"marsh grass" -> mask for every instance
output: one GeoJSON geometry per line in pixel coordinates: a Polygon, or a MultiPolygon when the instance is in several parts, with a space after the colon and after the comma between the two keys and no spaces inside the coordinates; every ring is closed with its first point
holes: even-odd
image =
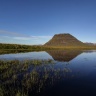
{"type": "Polygon", "coordinates": [[[26,70],[30,67],[28,66],[35,65],[33,66],[44,64],[48,64],[53,63],[55,62],[51,59],[44,60],[40,60],[36,59],[38,60],[35,59],[33,60],[22,60],[24,61],[16,60],[0,60],[0,73],[5,70],[8,70],[10,68],[17,69],[17,68],[21,70],[26,70]]]}
{"type": "Polygon", "coordinates": [[[44,91],[46,87],[51,86],[58,80],[62,77],[61,74],[61,73],[64,74],[63,76],[67,76],[65,75],[67,74],[71,72],[68,68],[63,70],[63,71],[60,69],[55,69],[54,66],[56,62],[55,61],[51,59],[46,59],[48,60],[25,60],[21,61],[17,60],[0,60],[0,84],[1,82],[0,87],[0,96],[36,96],[36,94],[39,94],[43,89],[44,91]],[[31,67],[31,71],[29,70],[31,67]],[[51,67],[50,65],[51,63],[51,67]],[[68,71],[65,71],[66,70],[68,71]]]}

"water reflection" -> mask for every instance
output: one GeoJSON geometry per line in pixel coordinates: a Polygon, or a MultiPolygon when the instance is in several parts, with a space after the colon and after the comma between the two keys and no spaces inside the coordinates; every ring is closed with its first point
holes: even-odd
{"type": "MultiPolygon", "coordinates": [[[[41,57],[37,63],[36,59],[33,64],[33,59],[31,62],[28,60],[24,62],[18,61],[20,60],[16,60],[13,62],[0,62],[0,96],[72,96],[89,96],[89,94],[91,94],[90,96],[96,96],[96,68],[94,68],[94,66],[96,67],[96,52],[93,52],[89,53],[83,52],[81,55],[82,51],[66,50],[65,51],[61,50],[54,50],[41,53],[43,52],[24,53],[18,55],[17,53],[16,57],[17,55],[20,59],[23,55],[26,55],[22,58],[29,56],[32,58],[39,58],[39,56],[41,57]],[[71,63],[68,65],[66,65],[66,62],[71,63]],[[46,57],[45,61],[44,61],[43,57],[46,57]],[[41,64],[41,59],[43,59],[42,62],[41,64]],[[83,59],[86,58],[87,58],[87,60],[83,59]],[[51,58],[50,60],[47,58],[51,58]],[[78,57],[75,59],[73,58],[78,57]],[[60,62],[63,61],[65,62],[60,62]],[[52,58],[53,56],[53,60],[52,58]]],[[[7,55],[7,57],[9,56],[11,55],[7,55]]],[[[13,57],[15,56],[13,55],[12,55],[13,57]]]]}
{"type": "Polygon", "coordinates": [[[68,50],[50,50],[45,52],[49,53],[48,54],[52,56],[54,60],[59,61],[60,61],[63,62],[61,61],[68,62],[70,61],[82,53],[82,51],[68,50]]]}
{"type": "Polygon", "coordinates": [[[27,59],[52,59],[52,58],[57,61],[58,61],[62,62],[61,61],[65,62],[69,62],[70,61],[82,53],[83,51],[68,50],[48,50],[50,51],[46,51],[34,52],[20,53],[14,54],[4,54],[0,55],[0,59],[7,59],[11,60],[16,59],[20,60],[27,59]]]}
{"type": "Polygon", "coordinates": [[[8,60],[14,60],[14,59],[18,60],[31,59],[52,59],[52,58],[49,54],[44,51],[39,51],[41,52],[29,52],[23,53],[9,54],[4,54],[0,55],[0,60],[4,59],[5,61],[5,59],[8,60]]]}

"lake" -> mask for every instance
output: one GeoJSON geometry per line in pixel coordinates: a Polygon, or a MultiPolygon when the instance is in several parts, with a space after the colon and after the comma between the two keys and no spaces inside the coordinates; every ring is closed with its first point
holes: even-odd
{"type": "Polygon", "coordinates": [[[50,51],[31,52],[24,53],[8,54],[4,54],[0,55],[0,79],[0,96],[96,96],[96,51],[94,50],[81,51],[73,50],[48,50],[50,51]],[[46,62],[41,64],[41,63],[36,65],[34,64],[31,65],[32,62],[28,63],[30,65],[27,65],[27,69],[22,69],[23,67],[23,60],[43,60],[43,62],[46,62]],[[14,62],[13,62],[12,66],[7,66],[7,64],[6,62],[4,63],[7,67],[4,69],[3,68],[1,65],[2,65],[2,61],[10,61],[12,60],[17,60],[18,62],[17,66],[14,62]],[[51,60],[53,62],[48,62],[51,60]]]}

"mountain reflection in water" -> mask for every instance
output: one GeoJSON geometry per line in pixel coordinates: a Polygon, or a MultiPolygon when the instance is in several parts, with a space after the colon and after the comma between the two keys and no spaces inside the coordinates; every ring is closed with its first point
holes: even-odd
{"type": "Polygon", "coordinates": [[[52,56],[54,60],[59,61],[60,61],[63,62],[61,61],[65,62],[69,62],[70,61],[82,53],[82,51],[68,50],[50,50],[45,52],[49,53],[48,54],[52,56]]]}

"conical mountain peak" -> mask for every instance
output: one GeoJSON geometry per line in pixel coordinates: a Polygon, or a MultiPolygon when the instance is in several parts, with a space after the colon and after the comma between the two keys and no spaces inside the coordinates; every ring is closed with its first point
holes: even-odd
{"type": "Polygon", "coordinates": [[[76,38],[70,34],[68,33],[63,33],[65,34],[62,33],[60,34],[55,34],[52,39],[48,41],[45,45],[46,46],[79,46],[86,45],[84,43],[80,41],[76,38]]]}

